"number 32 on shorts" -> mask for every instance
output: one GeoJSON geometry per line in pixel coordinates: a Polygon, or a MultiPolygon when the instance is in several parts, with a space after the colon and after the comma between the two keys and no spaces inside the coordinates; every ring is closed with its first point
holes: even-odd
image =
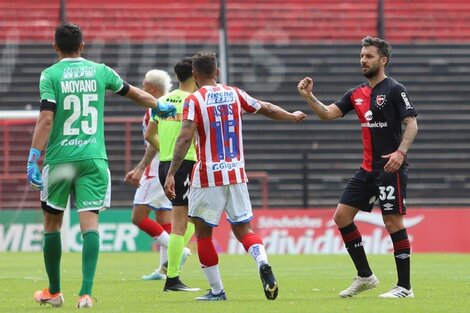
{"type": "Polygon", "coordinates": [[[392,186],[379,186],[379,199],[383,201],[384,200],[395,200],[395,188],[392,186]]]}

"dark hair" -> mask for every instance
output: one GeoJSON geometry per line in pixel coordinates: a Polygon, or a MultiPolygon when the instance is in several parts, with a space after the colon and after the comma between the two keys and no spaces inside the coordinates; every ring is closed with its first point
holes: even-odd
{"type": "Polygon", "coordinates": [[[391,44],[388,42],[380,38],[374,38],[372,37],[368,36],[362,39],[362,47],[373,46],[377,47],[378,49],[379,55],[383,57],[387,57],[387,63],[385,64],[388,64],[391,58],[392,48],[391,44]]]}
{"type": "Polygon", "coordinates": [[[79,26],[71,23],[66,22],[58,26],[55,31],[55,42],[59,49],[64,53],[73,53],[78,51],[82,42],[82,32],[79,26]]]}
{"type": "Polygon", "coordinates": [[[217,63],[216,54],[213,52],[199,52],[193,56],[192,59],[193,63],[192,67],[195,72],[202,74],[208,77],[209,78],[216,76],[217,66],[218,68],[217,63]]]}
{"type": "Polygon", "coordinates": [[[183,82],[184,82],[189,79],[192,75],[192,58],[188,57],[183,57],[174,67],[174,71],[177,77],[178,81],[183,82]]]}

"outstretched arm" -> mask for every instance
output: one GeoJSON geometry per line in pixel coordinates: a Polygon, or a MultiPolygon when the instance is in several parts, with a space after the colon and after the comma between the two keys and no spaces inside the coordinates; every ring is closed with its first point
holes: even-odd
{"type": "Polygon", "coordinates": [[[303,120],[306,116],[303,112],[299,111],[296,111],[292,113],[289,112],[280,107],[269,102],[259,101],[261,103],[261,107],[258,111],[258,113],[260,113],[272,119],[277,120],[282,120],[295,122],[299,122],[303,120]]]}
{"type": "Polygon", "coordinates": [[[126,97],[131,100],[135,103],[141,106],[152,109],[152,115],[156,115],[163,118],[172,117],[176,116],[176,108],[173,104],[160,102],[150,94],[141,89],[126,83],[124,89],[117,93],[126,97]]]}
{"type": "Polygon", "coordinates": [[[129,85],[129,89],[127,93],[124,96],[141,106],[149,108],[156,108],[157,106],[157,99],[148,93],[141,89],[131,85],[129,85]]]}
{"type": "Polygon", "coordinates": [[[317,116],[322,120],[332,120],[340,117],[343,115],[340,109],[334,104],[329,105],[325,105],[314,96],[313,91],[313,81],[310,77],[306,77],[299,82],[298,87],[299,94],[303,97],[317,116]]]}

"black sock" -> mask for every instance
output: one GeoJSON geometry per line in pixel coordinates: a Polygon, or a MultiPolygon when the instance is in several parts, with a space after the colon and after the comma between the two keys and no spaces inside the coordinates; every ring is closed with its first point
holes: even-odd
{"type": "Polygon", "coordinates": [[[407,289],[411,289],[410,280],[410,258],[411,248],[406,229],[402,229],[390,235],[394,246],[394,254],[397,271],[398,277],[398,281],[397,285],[407,289]]]}
{"type": "Polygon", "coordinates": [[[355,224],[352,223],[342,228],[339,228],[339,232],[340,231],[345,244],[345,246],[354,263],[358,273],[358,276],[363,277],[368,277],[372,275],[372,272],[369,266],[366,255],[364,249],[361,235],[355,224]]]}

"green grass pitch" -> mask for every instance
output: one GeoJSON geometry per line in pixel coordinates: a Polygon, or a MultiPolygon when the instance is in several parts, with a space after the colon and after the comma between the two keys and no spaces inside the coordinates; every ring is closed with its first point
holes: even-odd
{"type": "MultiPolygon", "coordinates": [[[[188,259],[181,276],[183,281],[192,287],[201,287],[203,291],[196,293],[162,293],[163,281],[141,281],[141,276],[150,272],[158,262],[158,254],[148,253],[101,253],[94,288],[94,296],[97,300],[91,310],[96,312],[209,313],[238,313],[345,312],[352,313],[391,312],[395,313],[448,312],[470,312],[470,255],[444,254],[413,254],[412,259],[412,283],[416,299],[379,299],[378,295],[392,287],[396,280],[395,264],[391,255],[373,255],[369,257],[370,264],[380,281],[378,288],[364,293],[354,298],[340,299],[337,293],[348,286],[354,274],[352,263],[347,255],[302,255],[298,256],[276,255],[270,256],[270,262],[280,286],[279,297],[274,302],[265,299],[254,261],[247,255],[220,255],[221,273],[228,300],[224,302],[195,302],[193,298],[204,293],[208,287],[195,254],[188,259]]],[[[76,312],[75,305],[80,284],[81,270],[81,255],[77,253],[64,253],[62,261],[62,289],[65,299],[64,307],[56,309],[49,306],[40,306],[33,301],[33,292],[48,286],[41,253],[0,253],[0,312],[76,312]]]]}

